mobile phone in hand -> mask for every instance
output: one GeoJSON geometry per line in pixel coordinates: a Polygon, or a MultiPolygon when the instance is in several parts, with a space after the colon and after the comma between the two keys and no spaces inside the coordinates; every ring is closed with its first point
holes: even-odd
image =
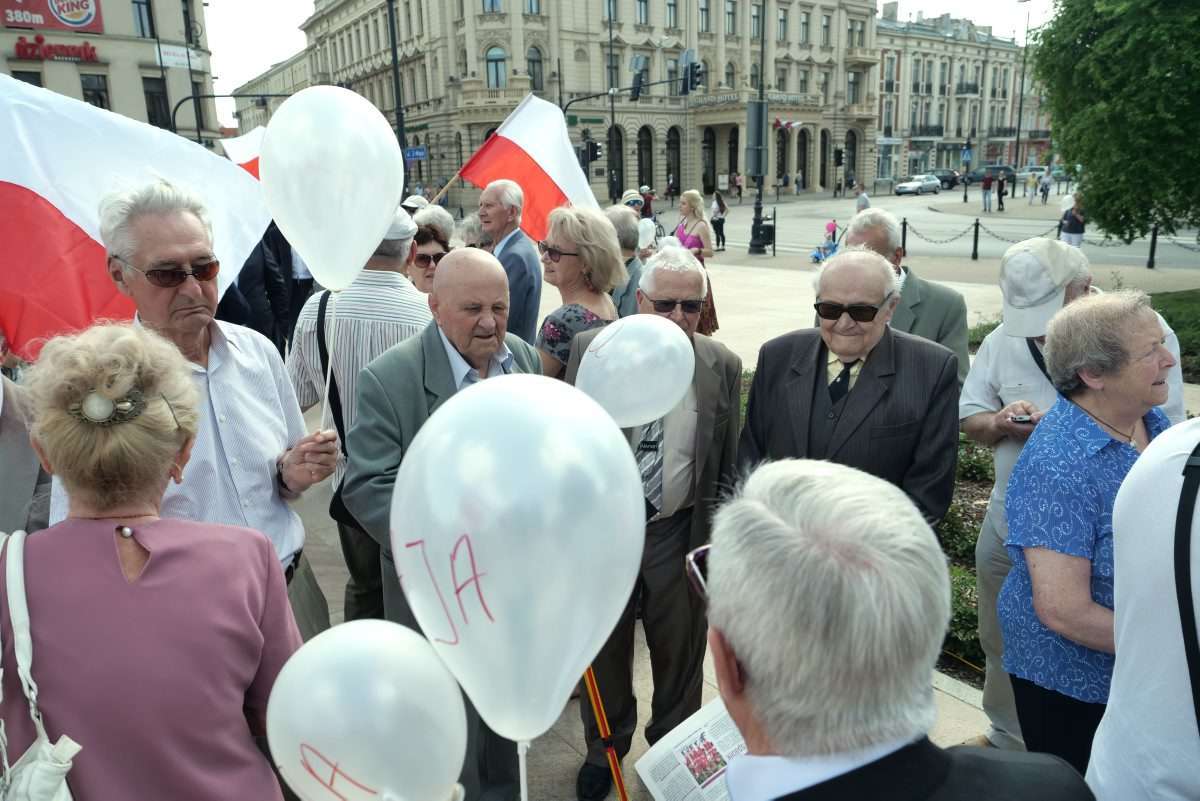
{"type": "Polygon", "coordinates": [[[1027,424],[1032,423],[1032,416],[1027,414],[1020,414],[1016,415],[1010,415],[1009,418],[1010,422],[1027,424]]]}

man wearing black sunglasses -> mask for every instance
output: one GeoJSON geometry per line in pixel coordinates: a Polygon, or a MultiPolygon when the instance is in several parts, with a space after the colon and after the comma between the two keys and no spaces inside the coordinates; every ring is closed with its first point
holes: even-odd
{"type": "Polygon", "coordinates": [[[817,312],[820,328],[795,331],[770,341],[761,347],[739,448],[739,463],[746,469],[765,459],[796,458],[826,459],[862,469],[893,483],[905,490],[932,524],[942,518],[952,498],[956,459],[958,386],[956,357],[949,349],[922,338],[892,330],[887,326],[898,301],[897,278],[888,260],[860,246],[846,250],[828,261],[817,277],[817,312]]]}
{"type": "MultiPolygon", "coordinates": [[[[663,418],[628,432],[642,471],[647,511],[646,539],[638,584],[619,622],[592,664],[620,757],[628,753],[638,721],[631,671],[636,605],[641,598],[643,624],[651,654],[654,689],[646,737],[651,744],[700,708],[703,665],[705,620],[702,606],[689,590],[681,565],[687,552],[708,542],[711,517],[723,489],[733,484],[739,427],[741,360],[724,345],[696,332],[707,288],[707,276],[697,259],[684,248],[667,246],[645,264],[637,294],[639,314],[656,314],[678,325],[694,344],[695,364],[694,382],[682,402],[663,418]]],[[[578,801],[598,801],[606,796],[611,785],[603,741],[587,706],[581,709],[588,752],[577,778],[578,801]]],[[[583,356],[599,329],[578,334],[572,342],[566,377],[572,384],[583,356]]]]}

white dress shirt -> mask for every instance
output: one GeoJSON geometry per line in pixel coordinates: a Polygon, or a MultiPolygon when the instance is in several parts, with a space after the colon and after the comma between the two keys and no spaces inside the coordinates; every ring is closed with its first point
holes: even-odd
{"type": "MultiPolygon", "coordinates": [[[[695,461],[698,418],[698,403],[694,383],[689,388],[683,400],[663,418],[663,465],[662,472],[663,492],[662,509],[651,520],[664,519],[694,504],[696,466],[695,461]]],[[[634,432],[633,443],[639,443],[644,436],[645,425],[634,432]]]]}
{"type": "Polygon", "coordinates": [[[879,760],[911,744],[912,740],[893,740],[858,751],[830,755],[806,757],[759,756],[746,754],[736,757],[730,763],[725,775],[731,801],[771,801],[820,784],[879,760]]]}
{"type": "Polygon", "coordinates": [[[520,229],[519,228],[515,228],[497,242],[493,248],[493,255],[499,258],[505,246],[510,240],[520,229]]]}
{"type": "MultiPolygon", "coordinates": [[[[479,371],[468,363],[439,328],[438,330],[449,361],[456,391],[460,391],[483,379],[479,371]]],[[[487,377],[494,377],[500,374],[507,374],[511,372],[514,356],[506,344],[502,341],[500,350],[493,354],[489,366],[487,377]]]]}
{"type": "MultiPolygon", "coordinates": [[[[211,338],[207,368],[195,363],[189,364],[199,396],[199,426],[182,484],[169,483],[163,499],[160,516],[246,527],[260,531],[270,538],[283,565],[287,566],[305,541],[303,522],[279,493],[277,458],[306,435],[305,424],[282,359],[271,342],[251,329],[215,320],[210,326],[211,338]]],[[[69,504],[66,493],[56,476],[52,486],[51,524],[66,519],[69,504]]]]}
{"type": "MultiPolygon", "coordinates": [[[[326,309],[326,341],[341,402],[344,429],[347,433],[356,421],[357,379],[362,368],[389,348],[423,331],[432,320],[426,295],[415,288],[405,276],[391,271],[363,270],[348,288],[331,296],[326,309]]],[[[287,362],[288,373],[301,408],[306,409],[324,400],[326,372],[321,368],[316,325],[322,291],[310,296],[299,316],[287,362]]],[[[339,460],[333,476],[333,486],[338,487],[346,468],[345,459],[339,450],[339,460]]],[[[333,428],[332,409],[325,425],[333,428]]]]}
{"type": "Polygon", "coordinates": [[[311,279],[313,277],[304,260],[296,249],[292,246],[291,251],[293,266],[293,273],[292,278],[296,280],[311,279]]]}

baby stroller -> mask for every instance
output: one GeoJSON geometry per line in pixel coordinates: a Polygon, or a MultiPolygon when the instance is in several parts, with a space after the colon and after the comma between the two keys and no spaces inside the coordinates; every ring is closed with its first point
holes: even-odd
{"type": "Polygon", "coordinates": [[[838,237],[836,220],[832,220],[826,225],[824,238],[822,242],[810,255],[813,263],[818,264],[838,253],[838,237]]]}

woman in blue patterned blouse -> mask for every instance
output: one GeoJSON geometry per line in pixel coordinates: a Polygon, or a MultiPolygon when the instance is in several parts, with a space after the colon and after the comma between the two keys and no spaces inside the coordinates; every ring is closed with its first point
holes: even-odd
{"type": "Polygon", "coordinates": [[[998,610],[1004,641],[1003,666],[1012,678],[1018,716],[1027,749],[1057,754],[1083,773],[1086,769],[1094,733],[1106,706],[1114,659],[1112,508],[1119,486],[1139,454],[1170,423],[1157,407],[1167,400],[1166,372],[1176,363],[1163,344],[1163,333],[1146,294],[1139,291],[1090,296],[1066,306],[1050,321],[1045,342],[1046,369],[1060,397],[1033,431],[1011,474],[1005,498],[1010,530],[1007,545],[1013,565],[999,596],[998,610]]]}

